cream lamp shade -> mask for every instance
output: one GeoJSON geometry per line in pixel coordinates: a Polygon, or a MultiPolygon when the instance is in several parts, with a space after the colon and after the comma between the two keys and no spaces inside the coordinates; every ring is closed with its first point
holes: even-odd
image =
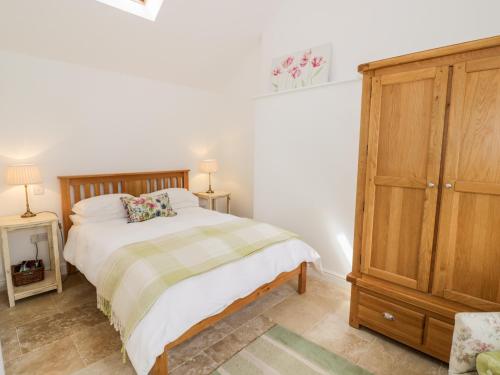
{"type": "Polygon", "coordinates": [[[217,160],[213,159],[208,159],[200,162],[200,171],[204,173],[213,173],[217,171],[218,167],[218,165],[217,160]]]}
{"type": "Polygon", "coordinates": [[[40,172],[37,166],[30,164],[28,165],[23,165],[9,166],[7,169],[6,179],[7,184],[12,185],[23,185],[38,184],[42,183],[42,180],[40,172]]]}
{"type": "Polygon", "coordinates": [[[214,192],[211,185],[211,174],[217,171],[218,167],[218,162],[214,159],[205,159],[207,160],[202,160],[199,167],[200,171],[204,173],[208,173],[209,177],[209,187],[206,193],[213,194],[214,192]]]}
{"type": "Polygon", "coordinates": [[[40,171],[37,166],[30,164],[27,165],[23,165],[9,166],[6,173],[6,180],[7,184],[12,185],[24,185],[25,189],[26,211],[21,217],[25,218],[29,218],[37,215],[31,211],[29,205],[27,185],[43,183],[42,182],[40,171]]]}

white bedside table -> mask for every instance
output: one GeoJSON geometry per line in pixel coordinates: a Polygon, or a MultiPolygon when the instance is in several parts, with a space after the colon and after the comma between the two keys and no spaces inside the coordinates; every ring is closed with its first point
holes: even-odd
{"type": "Polygon", "coordinates": [[[195,194],[198,198],[207,200],[208,201],[208,205],[210,210],[215,210],[216,208],[216,200],[219,198],[226,198],[227,202],[227,209],[226,211],[229,215],[230,211],[230,202],[231,196],[230,198],[231,193],[227,192],[222,192],[216,191],[213,193],[209,193],[203,192],[195,193],[195,194]]]}
{"type": "Polygon", "coordinates": [[[10,307],[15,306],[15,301],[30,296],[48,291],[57,289],[58,293],[62,292],[62,288],[58,242],[58,219],[56,215],[51,213],[41,213],[31,218],[22,218],[18,216],[0,217],[0,229],[2,241],[2,247],[3,259],[9,302],[10,307]],[[11,264],[8,237],[8,232],[24,229],[38,228],[46,226],[48,234],[48,239],[50,263],[50,271],[45,270],[44,280],[30,284],[18,287],[14,287],[11,273],[11,264]]]}

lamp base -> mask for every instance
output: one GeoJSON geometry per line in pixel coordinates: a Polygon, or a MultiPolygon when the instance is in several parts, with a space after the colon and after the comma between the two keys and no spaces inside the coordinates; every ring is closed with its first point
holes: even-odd
{"type": "Polygon", "coordinates": [[[21,218],[29,218],[34,217],[37,215],[29,210],[27,211],[23,214],[22,213],[21,218]]]}
{"type": "Polygon", "coordinates": [[[206,193],[211,194],[215,193],[214,192],[211,188],[210,189],[206,191],[206,193]]]}

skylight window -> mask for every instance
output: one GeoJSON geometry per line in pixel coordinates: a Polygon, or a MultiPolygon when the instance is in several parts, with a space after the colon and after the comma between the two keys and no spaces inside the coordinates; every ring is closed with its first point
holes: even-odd
{"type": "Polygon", "coordinates": [[[155,21],[164,0],[95,0],[97,1],[116,8],[129,13],[139,16],[152,21],[155,21]]]}

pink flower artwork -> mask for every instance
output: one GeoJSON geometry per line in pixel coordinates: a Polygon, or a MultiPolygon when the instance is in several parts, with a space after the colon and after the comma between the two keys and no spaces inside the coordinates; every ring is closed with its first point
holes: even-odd
{"type": "Polygon", "coordinates": [[[315,57],[311,60],[311,64],[313,68],[316,68],[320,66],[325,63],[326,63],[325,59],[321,56],[319,57],[315,57]]]}
{"type": "Polygon", "coordinates": [[[300,67],[304,68],[309,62],[312,52],[312,50],[310,49],[304,53],[300,62],[300,67]]]}
{"type": "Polygon", "coordinates": [[[329,82],[331,54],[331,44],[326,44],[320,46],[309,48],[277,57],[273,59],[270,71],[270,82],[272,90],[276,92],[280,91],[297,89],[329,82]]]}
{"type": "Polygon", "coordinates": [[[294,60],[294,57],[292,56],[288,56],[282,63],[283,68],[286,69],[291,66],[294,60]]]}
{"type": "Polygon", "coordinates": [[[295,66],[288,70],[288,73],[294,78],[292,79],[296,79],[300,77],[302,73],[301,69],[297,66],[295,66]]]}

